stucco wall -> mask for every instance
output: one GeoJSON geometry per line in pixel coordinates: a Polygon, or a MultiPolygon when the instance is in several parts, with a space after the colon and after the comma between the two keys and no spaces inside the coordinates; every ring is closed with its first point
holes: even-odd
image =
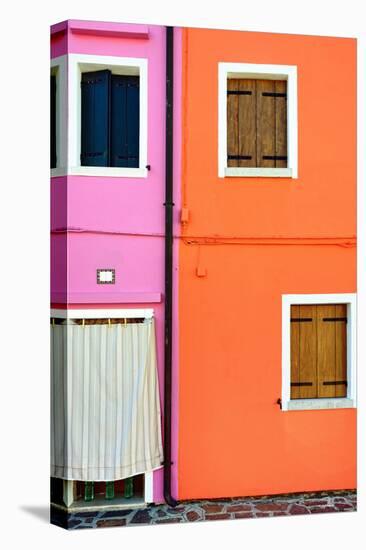
{"type": "Polygon", "coordinates": [[[183,34],[183,163],[182,200],[190,215],[180,246],[180,365],[179,498],[195,498],[269,494],[298,491],[350,488],[356,485],[356,409],[343,410],[282,412],[276,402],[281,395],[281,295],[289,293],[350,293],[356,291],[356,255],[354,243],[356,216],[356,43],[349,39],[194,29],[184,29],[183,34]],[[244,178],[218,178],[218,62],[232,62],[298,65],[299,179],[244,178]],[[197,266],[207,272],[206,276],[196,277],[197,266]],[[297,244],[289,244],[288,237],[299,238],[297,244]]]}
{"type": "MultiPolygon", "coordinates": [[[[51,57],[74,53],[143,58],[148,59],[148,164],[152,165],[147,178],[70,176],[51,178],[51,243],[52,251],[51,274],[51,296],[53,304],[62,304],[71,307],[153,307],[155,311],[160,392],[163,411],[163,373],[164,283],[165,173],[165,27],[115,24],[71,21],[60,24],[54,28],[51,43],[51,57]],[[96,268],[116,268],[116,281],[114,285],[96,285],[96,268]],[[129,38],[123,30],[141,32],[148,32],[148,37],[129,38]]],[[[162,469],[154,473],[154,501],[162,502],[162,469]]],[[[179,30],[177,30],[175,59],[178,63],[182,57],[179,53],[179,30]]],[[[179,104],[180,90],[176,96],[177,104],[176,117],[180,114],[179,104]]],[[[173,474],[173,489],[176,493],[176,470],[173,474]]],[[[179,229],[177,212],[174,221],[177,233],[179,229]]],[[[173,454],[177,452],[176,438],[173,442],[173,454]]],[[[180,151],[175,150],[175,156],[179,159],[180,151]]],[[[175,339],[178,332],[174,329],[175,339]]]]}

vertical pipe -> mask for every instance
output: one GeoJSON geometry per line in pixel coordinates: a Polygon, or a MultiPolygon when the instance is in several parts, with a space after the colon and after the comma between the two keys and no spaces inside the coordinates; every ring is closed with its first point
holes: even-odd
{"type": "Polygon", "coordinates": [[[166,186],[165,205],[165,320],[164,333],[165,337],[164,344],[164,498],[168,505],[175,507],[177,503],[171,494],[171,419],[172,397],[172,286],[173,264],[173,143],[173,47],[174,31],[173,27],[166,27],[166,163],[165,180],[166,186]]]}

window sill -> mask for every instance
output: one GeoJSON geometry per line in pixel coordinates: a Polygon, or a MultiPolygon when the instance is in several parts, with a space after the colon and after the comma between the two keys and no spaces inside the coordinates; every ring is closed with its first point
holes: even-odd
{"type": "Polygon", "coordinates": [[[291,178],[293,177],[291,168],[257,168],[225,167],[225,177],[282,177],[291,178]]]}
{"type": "Polygon", "coordinates": [[[56,177],[71,175],[106,177],[113,177],[142,178],[146,178],[148,173],[147,168],[126,168],[104,167],[95,167],[80,166],[76,167],[73,167],[68,170],[64,167],[59,167],[51,169],[51,178],[56,177]]]}
{"type": "Polygon", "coordinates": [[[67,175],[67,172],[65,168],[63,167],[57,167],[51,169],[51,178],[54,177],[58,177],[67,175]]]}
{"type": "Polygon", "coordinates": [[[347,398],[319,398],[317,399],[296,399],[288,401],[286,408],[283,408],[283,410],[291,411],[302,410],[315,410],[355,408],[355,403],[353,399],[347,398]]]}
{"type": "Polygon", "coordinates": [[[114,177],[139,178],[146,178],[148,173],[147,168],[127,168],[109,167],[79,166],[71,167],[68,171],[68,175],[90,176],[105,177],[114,177]]]}

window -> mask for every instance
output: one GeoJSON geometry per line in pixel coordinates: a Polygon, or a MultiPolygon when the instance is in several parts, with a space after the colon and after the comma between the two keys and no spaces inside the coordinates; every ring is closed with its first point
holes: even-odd
{"type": "Polygon", "coordinates": [[[67,118],[65,114],[67,111],[67,85],[66,62],[66,55],[51,59],[50,84],[50,158],[51,176],[58,176],[66,174],[67,138],[67,118]]]}
{"type": "Polygon", "coordinates": [[[50,80],[50,165],[51,169],[56,167],[57,162],[57,158],[56,145],[57,145],[56,138],[56,92],[56,75],[51,73],[50,80]]]}
{"type": "Polygon", "coordinates": [[[139,76],[113,74],[109,70],[82,73],[81,84],[81,165],[88,166],[139,167],[139,76]]]}
{"type": "Polygon", "coordinates": [[[69,164],[68,173],[74,175],[124,177],[147,177],[147,59],[106,56],[97,56],[85,54],[69,54],[69,128],[68,151],[69,164]]]}
{"type": "Polygon", "coordinates": [[[229,78],[227,84],[227,167],[254,167],[287,168],[287,82],[282,80],[266,80],[229,78]]]}
{"type": "Polygon", "coordinates": [[[291,399],[342,397],[347,397],[347,361],[346,356],[347,340],[346,336],[347,308],[345,304],[324,305],[291,305],[291,399]]]}
{"type": "Polygon", "coordinates": [[[243,64],[239,63],[219,63],[219,177],[235,176],[240,177],[297,177],[297,67],[291,66],[243,64]]]}
{"type": "Polygon", "coordinates": [[[356,309],[355,296],[351,294],[337,295],[284,295],[282,305],[282,330],[283,334],[282,351],[282,410],[298,409],[347,408],[355,406],[355,390],[356,374],[355,370],[356,350],[356,309]]]}

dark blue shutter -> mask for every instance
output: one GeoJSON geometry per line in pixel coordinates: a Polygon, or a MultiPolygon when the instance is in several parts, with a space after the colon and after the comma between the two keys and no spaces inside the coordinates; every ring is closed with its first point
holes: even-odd
{"type": "Polygon", "coordinates": [[[51,168],[55,168],[57,164],[56,147],[56,76],[51,74],[50,85],[50,164],[51,168]]]}
{"type": "Polygon", "coordinates": [[[139,120],[140,112],[139,89],[139,76],[112,75],[111,113],[111,166],[120,167],[139,167],[139,120]]]}
{"type": "Polygon", "coordinates": [[[81,81],[81,165],[86,166],[110,166],[109,152],[110,146],[110,104],[111,72],[107,70],[83,73],[81,81]]]}

